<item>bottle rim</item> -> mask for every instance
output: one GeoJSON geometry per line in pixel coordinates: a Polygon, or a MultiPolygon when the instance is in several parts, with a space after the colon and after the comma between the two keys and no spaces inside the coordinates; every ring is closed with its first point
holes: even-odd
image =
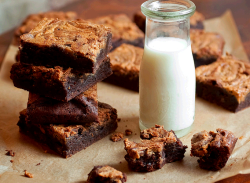
{"type": "Polygon", "coordinates": [[[183,19],[188,18],[194,14],[196,7],[194,3],[192,1],[188,0],[148,0],[141,5],[141,10],[143,14],[147,17],[155,19],[164,20],[172,20],[183,19]]]}

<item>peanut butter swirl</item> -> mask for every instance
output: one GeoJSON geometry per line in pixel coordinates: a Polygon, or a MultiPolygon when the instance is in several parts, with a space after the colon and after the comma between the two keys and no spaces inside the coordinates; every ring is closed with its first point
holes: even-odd
{"type": "Polygon", "coordinates": [[[133,46],[128,44],[122,44],[122,45],[109,54],[112,67],[113,70],[120,69],[118,70],[134,71],[139,72],[140,68],[140,64],[142,59],[143,53],[143,49],[138,47],[133,46]]]}
{"type": "Polygon", "coordinates": [[[223,38],[220,34],[210,32],[206,32],[202,30],[198,30],[192,29],[190,31],[190,37],[192,50],[193,54],[195,54],[198,60],[199,59],[216,59],[222,55],[223,49],[225,42],[223,38]]]}
{"type": "Polygon", "coordinates": [[[198,67],[196,70],[196,77],[197,81],[202,82],[211,83],[214,85],[216,85],[225,89],[236,97],[239,103],[240,102],[244,101],[246,96],[250,91],[250,63],[245,62],[237,59],[230,55],[228,55],[224,57],[221,57],[215,62],[209,65],[203,66],[198,67]]]}
{"type": "Polygon", "coordinates": [[[81,20],[71,21],[67,20],[51,19],[44,18],[41,22],[39,22],[37,26],[28,33],[21,36],[21,40],[25,41],[25,42],[39,45],[40,44],[53,47],[53,46],[57,46],[65,51],[69,53],[78,53],[96,62],[96,57],[100,54],[100,50],[106,48],[107,44],[108,35],[111,35],[111,31],[110,28],[100,25],[95,24],[81,20]]]}
{"type": "Polygon", "coordinates": [[[119,39],[121,38],[127,40],[132,40],[142,38],[144,38],[144,33],[137,27],[135,23],[133,23],[127,15],[123,14],[119,14],[117,15],[113,15],[105,16],[94,19],[88,20],[94,23],[101,24],[111,28],[112,33],[113,37],[111,38],[115,39],[119,39]]]}

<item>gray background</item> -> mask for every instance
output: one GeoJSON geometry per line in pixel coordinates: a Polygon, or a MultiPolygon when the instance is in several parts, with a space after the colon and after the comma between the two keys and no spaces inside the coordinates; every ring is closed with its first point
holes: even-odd
{"type": "Polygon", "coordinates": [[[53,9],[56,9],[61,7],[67,5],[67,4],[78,0],[0,0],[0,34],[16,26],[21,24],[22,20],[28,15],[32,13],[36,13],[46,11],[53,9]]]}

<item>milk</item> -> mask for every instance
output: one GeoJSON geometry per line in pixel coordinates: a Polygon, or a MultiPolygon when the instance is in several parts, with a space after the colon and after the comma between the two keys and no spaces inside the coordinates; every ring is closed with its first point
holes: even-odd
{"type": "MultiPolygon", "coordinates": [[[[176,132],[187,129],[191,126],[194,120],[195,106],[195,71],[193,57],[192,55],[190,42],[184,40],[179,38],[163,37],[159,37],[150,41],[144,48],[144,55],[141,63],[139,92],[140,98],[140,126],[141,130],[152,127],[156,124],[163,125],[166,130],[173,130],[176,132]]],[[[185,134],[177,134],[179,137],[185,134]]]]}

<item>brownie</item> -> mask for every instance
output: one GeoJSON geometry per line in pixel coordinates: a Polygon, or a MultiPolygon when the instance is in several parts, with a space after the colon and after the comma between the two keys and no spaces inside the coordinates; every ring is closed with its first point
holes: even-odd
{"type": "Polygon", "coordinates": [[[126,182],[127,178],[126,174],[113,168],[114,167],[106,166],[95,166],[88,175],[87,183],[122,183],[126,182]]]}
{"type": "Polygon", "coordinates": [[[123,43],[131,44],[135,46],[142,47],[143,49],[144,45],[144,33],[137,27],[135,23],[133,23],[127,15],[123,14],[115,14],[117,15],[112,15],[100,17],[94,19],[88,20],[90,21],[98,24],[102,24],[106,26],[111,28],[112,34],[112,43],[113,49],[114,49],[119,46],[123,43]]]}
{"type": "Polygon", "coordinates": [[[21,132],[38,141],[46,145],[53,150],[65,158],[67,158],[89,146],[95,142],[103,138],[109,134],[115,131],[117,127],[117,111],[109,105],[104,103],[98,102],[98,117],[99,122],[93,122],[87,123],[80,125],[72,125],[62,124],[58,125],[52,124],[41,124],[29,123],[25,120],[27,116],[27,112],[26,109],[20,112],[20,115],[18,125],[21,132]]]}
{"type": "Polygon", "coordinates": [[[20,55],[20,62],[40,66],[52,67],[56,66],[60,66],[66,69],[71,68],[77,71],[87,73],[95,73],[99,66],[106,57],[112,46],[111,40],[112,36],[110,28],[81,20],[71,21],[67,20],[51,19],[44,18],[37,26],[28,33],[21,36],[20,55]]]}
{"type": "MultiPolygon", "coordinates": [[[[204,15],[196,11],[190,18],[190,28],[193,29],[204,29],[203,20],[204,22],[205,18],[204,15]]],[[[134,14],[134,21],[139,28],[145,33],[146,27],[145,28],[146,19],[145,15],[140,11],[139,11],[134,14]]]]}
{"type": "Polygon", "coordinates": [[[98,122],[98,110],[97,89],[97,84],[85,91],[68,102],[64,102],[44,97],[33,93],[29,93],[29,96],[27,110],[27,119],[29,123],[52,124],[82,124],[95,121],[98,122]]]}
{"type": "Polygon", "coordinates": [[[154,125],[156,126],[142,131],[141,131],[140,135],[141,139],[150,140],[154,139],[163,140],[164,142],[165,159],[166,163],[170,163],[176,161],[182,160],[184,157],[185,151],[186,153],[187,146],[182,144],[181,140],[175,135],[174,131],[169,131],[165,130],[163,126],[158,125],[154,125]]]}
{"type": "Polygon", "coordinates": [[[134,171],[141,172],[149,172],[154,171],[163,167],[166,163],[170,163],[176,161],[182,160],[184,158],[184,154],[186,150],[187,146],[183,146],[182,142],[178,139],[173,131],[166,131],[163,126],[155,125],[155,127],[141,131],[140,137],[143,139],[140,143],[132,142],[127,139],[124,140],[125,148],[127,152],[125,158],[128,163],[130,169],[134,171]]]}
{"type": "Polygon", "coordinates": [[[20,37],[21,35],[29,32],[44,18],[57,18],[61,20],[73,20],[77,19],[77,14],[74,12],[72,12],[51,11],[47,12],[40,13],[34,14],[32,14],[26,17],[26,18],[22,23],[15,31],[14,35],[15,39],[15,44],[18,45],[20,44],[20,37]]]}
{"type": "Polygon", "coordinates": [[[221,129],[217,129],[217,133],[210,131],[211,132],[204,131],[194,134],[191,140],[191,156],[194,156],[199,157],[198,163],[199,163],[200,168],[208,170],[216,171],[219,170],[225,166],[233,150],[238,139],[239,138],[236,138],[232,132],[225,130],[221,129]]]}
{"type": "Polygon", "coordinates": [[[195,12],[190,18],[190,28],[193,29],[204,29],[203,20],[204,22],[205,18],[203,14],[199,12],[195,11],[195,12]]]}
{"type": "Polygon", "coordinates": [[[117,48],[109,54],[110,58],[111,66],[113,72],[114,73],[103,81],[105,81],[109,83],[123,87],[132,90],[139,92],[139,78],[140,64],[142,59],[143,53],[143,49],[132,45],[127,44],[123,44],[117,48]]]}
{"type": "Polygon", "coordinates": [[[196,92],[197,96],[202,98],[208,101],[216,104],[228,110],[233,112],[237,112],[241,110],[250,106],[250,63],[242,61],[230,55],[226,55],[228,56],[221,57],[215,62],[209,65],[203,66],[196,68],[196,92]]]}
{"type": "Polygon", "coordinates": [[[113,133],[110,138],[110,140],[114,141],[112,142],[117,142],[122,140],[124,136],[124,134],[120,132],[115,132],[117,133],[113,133]]]}
{"type": "Polygon", "coordinates": [[[34,66],[20,63],[16,63],[12,66],[11,73],[11,78],[15,86],[16,87],[21,88],[34,93],[58,100],[66,102],[70,100],[94,85],[98,82],[101,81],[112,74],[112,70],[110,66],[110,61],[108,57],[100,66],[96,73],[94,74],[74,72],[71,68],[65,70],[61,67],[49,68],[42,66],[34,66]]]}
{"type": "Polygon", "coordinates": [[[202,30],[192,29],[194,30],[190,30],[190,36],[192,51],[194,59],[195,64],[195,68],[201,65],[207,65],[217,60],[223,54],[223,50],[225,42],[223,38],[220,34],[211,32],[206,32],[202,30]]]}
{"type": "Polygon", "coordinates": [[[134,142],[130,141],[126,138],[124,141],[125,147],[126,152],[127,150],[127,155],[126,153],[125,158],[128,163],[130,169],[137,172],[149,172],[154,171],[163,167],[166,163],[165,159],[164,142],[158,141],[160,142],[148,140],[143,140],[139,143],[134,142]]]}

